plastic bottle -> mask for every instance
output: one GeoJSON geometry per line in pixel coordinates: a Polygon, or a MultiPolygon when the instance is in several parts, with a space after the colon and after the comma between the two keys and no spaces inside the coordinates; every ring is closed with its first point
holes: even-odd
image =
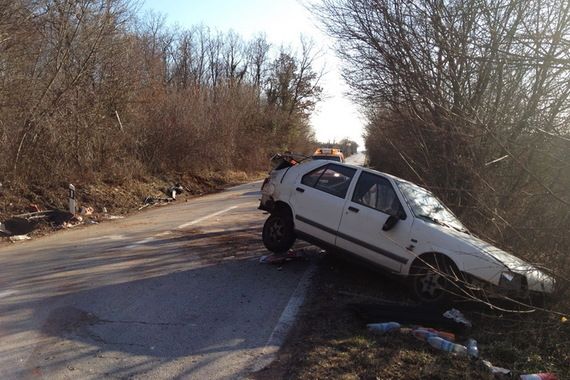
{"type": "Polygon", "coordinates": [[[389,322],[385,323],[376,323],[368,324],[367,326],[370,331],[377,333],[382,334],[393,331],[399,330],[401,326],[399,323],[395,322],[389,322]]]}
{"type": "Polygon", "coordinates": [[[539,373],[535,374],[525,374],[520,376],[520,380],[556,380],[558,379],[556,375],[552,373],[539,373]]]}
{"type": "Polygon", "coordinates": [[[430,328],[425,328],[421,327],[413,330],[412,335],[418,339],[423,341],[427,341],[427,338],[432,337],[439,337],[446,340],[454,342],[455,340],[455,334],[430,328]]]}
{"type": "Polygon", "coordinates": [[[479,352],[477,344],[477,341],[473,339],[468,339],[466,345],[468,353],[468,356],[473,359],[475,359],[479,357],[479,352]]]}
{"type": "Polygon", "coordinates": [[[427,342],[433,347],[446,352],[455,353],[462,355],[467,355],[467,349],[465,346],[453,343],[439,337],[428,337],[427,342]]]}

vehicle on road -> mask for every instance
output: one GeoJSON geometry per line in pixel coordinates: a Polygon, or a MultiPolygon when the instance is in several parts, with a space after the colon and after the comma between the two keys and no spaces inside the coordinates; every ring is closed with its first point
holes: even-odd
{"type": "Polygon", "coordinates": [[[343,163],[345,160],[344,156],[341,150],[340,149],[332,148],[318,148],[314,153],[312,156],[313,160],[329,160],[343,163]]]}
{"type": "Polygon", "coordinates": [[[424,302],[436,303],[447,299],[451,293],[480,292],[484,291],[511,297],[525,297],[537,294],[545,295],[554,292],[554,279],[538,268],[478,238],[468,231],[448,208],[428,190],[408,181],[370,169],[326,160],[311,160],[302,163],[273,170],[263,184],[260,208],[271,213],[263,227],[263,242],[268,250],[279,253],[287,251],[297,238],[310,242],[328,250],[357,257],[389,272],[407,278],[415,297],[424,302]]]}

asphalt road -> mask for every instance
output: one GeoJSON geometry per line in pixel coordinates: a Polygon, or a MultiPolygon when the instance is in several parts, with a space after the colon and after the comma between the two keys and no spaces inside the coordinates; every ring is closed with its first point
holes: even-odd
{"type": "Polygon", "coordinates": [[[348,164],[363,166],[365,165],[365,163],[366,157],[364,153],[357,153],[347,157],[345,162],[348,164]]]}
{"type": "Polygon", "coordinates": [[[60,379],[121,378],[151,379],[170,378],[217,379],[244,378],[252,370],[267,364],[283,339],[301,302],[310,277],[311,265],[306,261],[291,262],[280,270],[275,266],[259,264],[259,257],[267,253],[260,241],[261,226],[266,215],[257,209],[260,183],[237,186],[224,192],[145,211],[124,219],[106,222],[98,225],[62,231],[41,239],[0,246],[0,378],[60,379]]]}

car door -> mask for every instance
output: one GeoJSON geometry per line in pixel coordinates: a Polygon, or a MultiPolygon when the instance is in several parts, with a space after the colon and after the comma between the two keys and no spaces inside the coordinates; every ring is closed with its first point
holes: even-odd
{"type": "Polygon", "coordinates": [[[346,166],[330,163],[313,170],[300,178],[296,184],[290,202],[292,206],[295,218],[295,229],[299,232],[304,233],[325,243],[334,244],[336,235],[344,208],[347,193],[357,170],[346,166]]]}
{"type": "Polygon", "coordinates": [[[412,254],[405,246],[409,246],[412,221],[412,217],[406,215],[401,202],[392,184],[388,178],[368,172],[362,171],[358,178],[351,195],[344,208],[342,218],[337,236],[336,244],[340,248],[351,252],[365,259],[392,271],[401,272],[402,268],[411,258],[412,254]],[[383,226],[391,215],[393,216],[400,215],[400,218],[393,228],[384,231],[383,226]]]}

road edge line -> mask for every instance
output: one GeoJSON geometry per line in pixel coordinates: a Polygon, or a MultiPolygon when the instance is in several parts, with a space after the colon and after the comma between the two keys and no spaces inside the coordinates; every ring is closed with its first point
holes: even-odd
{"type": "Polygon", "coordinates": [[[307,269],[301,278],[289,300],[278,321],[261,352],[260,356],[248,367],[246,377],[250,374],[261,370],[269,365],[276,359],[277,353],[280,349],[297,319],[301,306],[304,304],[310,284],[318,266],[313,262],[307,269]]]}

